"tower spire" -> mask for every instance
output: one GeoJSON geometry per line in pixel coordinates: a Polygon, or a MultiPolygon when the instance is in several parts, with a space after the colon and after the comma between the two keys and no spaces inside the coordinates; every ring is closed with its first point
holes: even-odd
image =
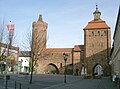
{"type": "Polygon", "coordinates": [[[43,22],[42,17],[42,15],[40,13],[38,20],[38,21],[43,22]]]}
{"type": "Polygon", "coordinates": [[[96,20],[100,19],[101,13],[98,9],[98,5],[96,3],[96,9],[94,13],[93,11],[94,16],[94,20],[96,20]]]}
{"type": "Polygon", "coordinates": [[[98,5],[96,3],[96,10],[98,10],[98,5]]]}

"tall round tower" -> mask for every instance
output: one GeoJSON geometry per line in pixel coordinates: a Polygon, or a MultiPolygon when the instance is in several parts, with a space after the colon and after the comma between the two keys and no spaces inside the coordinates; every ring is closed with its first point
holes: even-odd
{"type": "Polygon", "coordinates": [[[37,58],[37,55],[40,55],[46,47],[46,40],[47,30],[47,26],[48,24],[42,20],[42,15],[39,15],[38,21],[37,22],[33,22],[32,29],[32,46],[31,44],[32,48],[32,53],[33,51],[32,56],[34,54],[37,58]]]}

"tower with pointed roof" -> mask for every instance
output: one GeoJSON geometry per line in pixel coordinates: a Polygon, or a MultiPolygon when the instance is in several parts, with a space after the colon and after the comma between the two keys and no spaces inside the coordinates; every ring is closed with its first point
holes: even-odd
{"type": "Polygon", "coordinates": [[[39,15],[38,21],[37,22],[33,22],[32,27],[32,50],[36,50],[37,52],[38,54],[40,50],[41,51],[46,48],[46,42],[47,28],[47,23],[43,21],[42,16],[43,15],[39,15]]]}
{"type": "Polygon", "coordinates": [[[100,74],[104,75],[108,75],[109,71],[109,63],[108,65],[109,57],[109,51],[111,44],[111,39],[110,35],[111,35],[110,31],[110,27],[106,24],[106,22],[101,19],[101,13],[98,9],[98,7],[96,4],[96,9],[93,13],[94,17],[94,19],[89,22],[88,22],[87,26],[83,29],[84,31],[84,66],[86,67],[87,71],[88,74],[93,75],[100,74]]]}
{"type": "Polygon", "coordinates": [[[93,12],[94,16],[94,20],[96,20],[100,19],[101,13],[98,9],[98,5],[96,5],[96,9],[94,13],[93,12]]]}

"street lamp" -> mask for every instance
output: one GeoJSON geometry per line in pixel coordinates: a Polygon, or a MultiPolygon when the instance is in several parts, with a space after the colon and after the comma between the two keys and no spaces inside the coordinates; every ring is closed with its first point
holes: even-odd
{"type": "Polygon", "coordinates": [[[10,22],[7,26],[9,34],[9,38],[8,36],[9,40],[9,44],[8,42],[9,46],[11,46],[14,33],[14,24],[11,23],[11,20],[10,22]]]}
{"type": "Polygon", "coordinates": [[[11,20],[9,24],[7,24],[8,34],[9,34],[8,37],[9,41],[8,39],[7,50],[6,63],[6,74],[8,69],[8,64],[9,60],[8,62],[9,53],[9,49],[12,43],[12,41],[14,33],[14,24],[11,23],[11,20]]]}
{"type": "Polygon", "coordinates": [[[69,54],[63,53],[64,60],[65,62],[65,66],[64,75],[65,75],[64,79],[64,83],[66,83],[66,63],[68,55],[69,54]]]}
{"type": "Polygon", "coordinates": [[[14,24],[11,23],[11,20],[10,22],[7,26],[9,35],[8,38],[9,40],[7,41],[9,41],[7,45],[7,52],[6,59],[5,72],[5,82],[4,80],[5,84],[5,89],[7,89],[7,74],[8,68],[8,64],[9,60],[8,62],[9,50],[10,46],[11,46],[14,33],[14,24]]]}

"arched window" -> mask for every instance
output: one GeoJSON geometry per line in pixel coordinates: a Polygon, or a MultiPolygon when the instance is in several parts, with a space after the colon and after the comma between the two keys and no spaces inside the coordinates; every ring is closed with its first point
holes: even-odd
{"type": "Polygon", "coordinates": [[[98,31],[98,36],[100,36],[100,31],[98,31]]]}
{"type": "Polygon", "coordinates": [[[62,68],[62,63],[60,63],[60,68],[62,68]]]}
{"type": "Polygon", "coordinates": [[[94,36],[94,32],[92,32],[92,36],[94,36]]]}

